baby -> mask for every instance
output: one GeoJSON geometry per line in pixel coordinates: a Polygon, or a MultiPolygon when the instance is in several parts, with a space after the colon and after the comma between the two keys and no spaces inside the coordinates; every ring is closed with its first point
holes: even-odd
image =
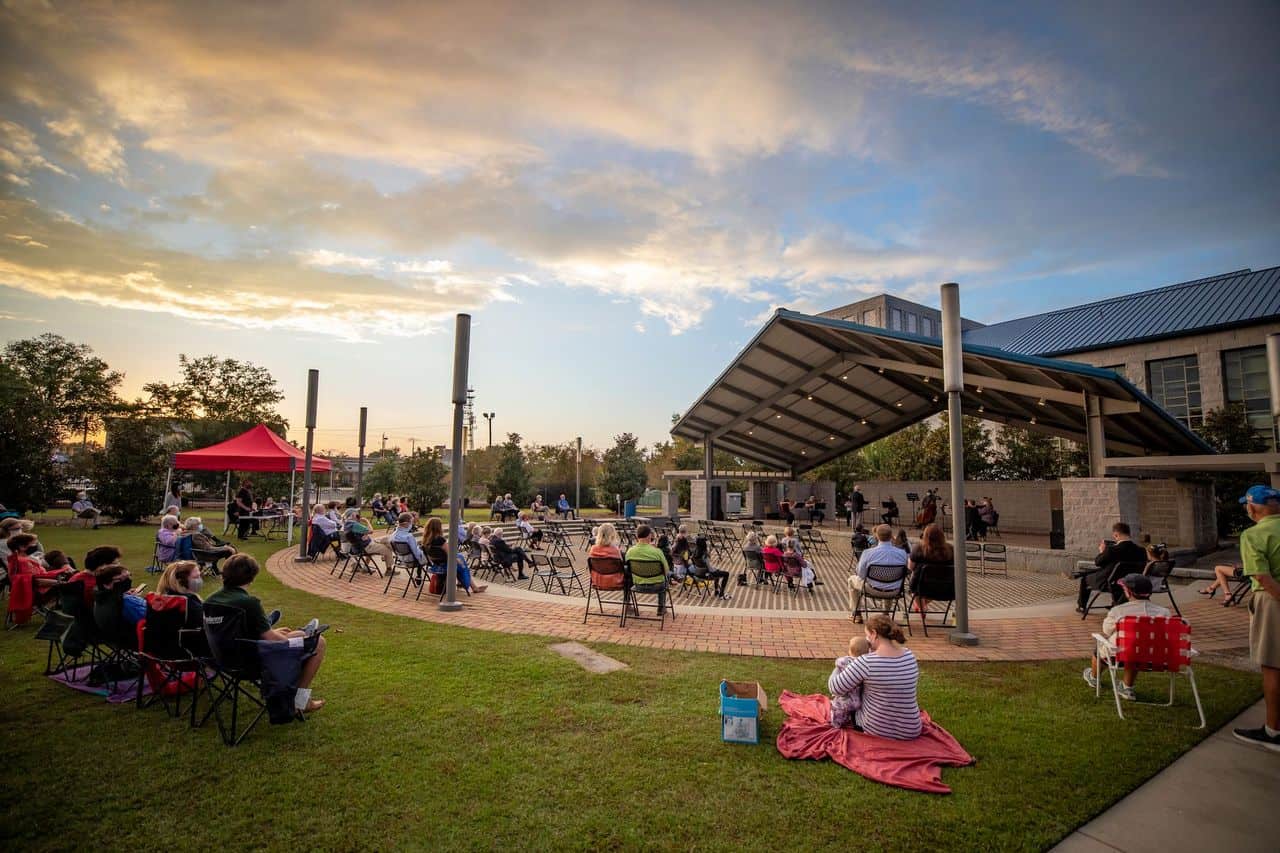
{"type": "MultiPolygon", "coordinates": [[[[852,693],[831,696],[831,726],[838,728],[846,726],[854,722],[855,712],[860,710],[862,704],[861,687],[857,687],[852,693]]],[[[856,657],[866,654],[869,650],[869,644],[863,635],[852,637],[849,644],[849,655],[837,658],[835,662],[835,672],[841,671],[850,665],[856,657]]]]}

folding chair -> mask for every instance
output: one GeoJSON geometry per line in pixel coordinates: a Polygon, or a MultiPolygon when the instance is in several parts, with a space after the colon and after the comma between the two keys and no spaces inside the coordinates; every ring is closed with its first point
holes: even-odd
{"type": "Polygon", "coordinates": [[[495,581],[500,573],[506,580],[513,582],[517,580],[516,574],[511,571],[510,564],[504,563],[494,555],[491,548],[486,544],[479,544],[481,560],[475,571],[488,570],[495,581]]]}
{"type": "Polygon", "coordinates": [[[1007,553],[1006,545],[983,542],[982,547],[982,574],[985,575],[987,569],[991,568],[993,573],[999,572],[1008,578],[1007,553]]]}
{"type": "Polygon", "coordinates": [[[204,606],[204,629],[215,669],[208,683],[211,702],[203,720],[214,715],[224,743],[228,746],[238,746],[268,711],[267,702],[263,699],[262,668],[257,641],[244,636],[243,611],[238,608],[206,602],[204,606]],[[223,710],[229,704],[230,722],[223,719],[223,710]],[[242,717],[253,715],[247,724],[241,725],[242,717]],[[241,709],[242,701],[249,705],[242,716],[241,709]]]}
{"type": "Polygon", "coordinates": [[[626,569],[622,559],[614,558],[588,557],[588,566],[589,584],[587,590],[587,603],[583,621],[584,625],[591,612],[590,608],[593,595],[597,601],[598,615],[609,616],[614,615],[605,611],[603,607],[605,600],[601,594],[604,591],[624,591],[623,600],[610,599],[609,603],[620,603],[624,609],[619,615],[624,618],[626,602],[625,588],[626,584],[626,569]]]}
{"type": "Polygon", "coordinates": [[[1153,594],[1166,593],[1174,611],[1181,618],[1181,613],[1173,594],[1169,579],[1174,566],[1173,561],[1161,560],[1149,562],[1143,572],[1151,581],[1153,594]]]}
{"type": "Polygon", "coordinates": [[[193,558],[197,563],[203,573],[207,572],[215,576],[220,577],[220,568],[218,564],[220,560],[224,558],[224,554],[220,552],[198,549],[193,549],[193,558]]]}
{"type": "MultiPolygon", "coordinates": [[[[550,593],[552,583],[557,577],[556,568],[552,565],[550,557],[545,554],[530,554],[531,568],[528,589],[532,589],[533,583],[537,580],[543,582],[544,592],[550,593]]],[[[561,586],[562,594],[564,591],[563,586],[561,586]]]]}
{"type": "Polygon", "coordinates": [[[622,628],[626,625],[628,610],[633,614],[633,618],[660,622],[660,628],[665,626],[665,616],[669,609],[674,622],[676,614],[668,586],[668,575],[663,563],[656,561],[638,561],[627,560],[626,565],[628,580],[624,587],[624,605],[621,623],[622,628]],[[646,617],[640,615],[638,595],[656,595],[656,608],[658,613],[657,617],[646,617]]]}
{"type": "MultiPolygon", "coordinates": [[[[1205,728],[1206,720],[1190,660],[1198,653],[1191,647],[1189,623],[1179,617],[1126,616],[1118,622],[1116,634],[1110,639],[1096,633],[1092,635],[1095,642],[1099,662],[1107,667],[1117,712],[1120,718],[1124,719],[1119,690],[1119,684],[1127,664],[1135,665],[1138,671],[1169,673],[1169,696],[1167,702],[1134,702],[1142,705],[1173,706],[1176,674],[1186,675],[1190,684],[1200,721],[1198,728],[1205,728]]],[[[1095,681],[1095,697],[1101,697],[1101,677],[1095,681]]]]}
{"type": "Polygon", "coordinates": [[[1141,564],[1120,562],[1114,565],[1108,574],[1104,588],[1099,590],[1095,588],[1088,600],[1081,617],[1082,621],[1086,619],[1091,611],[1095,609],[1110,609],[1110,602],[1103,604],[1097,604],[1099,597],[1105,594],[1110,597],[1119,579],[1130,573],[1142,573],[1145,567],[1141,564]]]}
{"type": "Polygon", "coordinates": [[[407,597],[408,588],[415,583],[420,587],[427,583],[428,579],[427,566],[416,558],[411,547],[407,542],[391,541],[390,545],[394,555],[393,563],[386,575],[387,582],[384,588],[384,596],[388,592],[391,584],[397,572],[403,570],[406,575],[405,587],[402,593],[402,598],[407,597]]]}
{"type": "Polygon", "coordinates": [[[553,574],[550,580],[554,580],[561,588],[562,592],[567,595],[571,595],[575,587],[581,592],[586,593],[580,577],[577,574],[571,558],[564,556],[551,556],[550,561],[553,574]]]}
{"type": "Polygon", "coordinates": [[[184,696],[190,696],[193,703],[200,684],[196,670],[202,667],[181,644],[180,634],[186,623],[188,599],[184,596],[166,595],[149,595],[147,599],[147,611],[144,620],[138,623],[138,653],[143,675],[137,679],[136,705],[140,710],[160,701],[170,717],[177,718],[182,715],[182,701],[184,696]],[[144,684],[152,687],[150,696],[144,696],[144,684]]]}
{"type": "Polygon", "coordinates": [[[1252,588],[1252,580],[1243,574],[1242,568],[1237,568],[1237,572],[1229,581],[1229,591],[1224,600],[1224,606],[1235,606],[1240,604],[1252,588]]]}
{"type": "Polygon", "coordinates": [[[923,563],[916,568],[909,585],[910,598],[906,612],[906,620],[909,627],[911,615],[915,613],[919,616],[926,637],[930,626],[927,620],[928,613],[924,609],[916,610],[917,599],[932,602],[946,601],[946,606],[939,622],[932,627],[951,627],[946,623],[955,599],[955,575],[954,566],[950,563],[923,563]]]}
{"type": "Polygon", "coordinates": [[[749,573],[754,573],[756,585],[767,583],[766,570],[761,552],[757,551],[742,551],[744,563],[744,569],[749,573]]]}
{"type": "MultiPolygon", "coordinates": [[[[870,564],[868,568],[865,584],[854,613],[855,619],[861,618],[865,621],[866,615],[872,612],[882,613],[894,619],[900,603],[905,609],[906,603],[905,583],[907,571],[906,565],[870,564]],[[872,586],[872,582],[878,583],[888,589],[880,589],[872,586]],[[878,602],[880,606],[874,608],[869,605],[871,601],[878,602]]],[[[907,622],[908,632],[911,632],[909,618],[907,622]]]]}
{"type": "MultiPolygon", "coordinates": [[[[798,555],[791,553],[783,555],[782,568],[782,575],[786,580],[788,589],[795,595],[802,584],[804,562],[798,555]]],[[[808,590],[811,594],[815,593],[811,586],[808,590]]]]}
{"type": "Polygon", "coordinates": [[[765,572],[764,576],[776,594],[780,587],[780,580],[784,575],[784,566],[780,557],[770,554],[764,554],[762,551],[761,556],[763,563],[765,572]]]}
{"type": "Polygon", "coordinates": [[[154,543],[153,552],[153,558],[150,565],[146,568],[149,574],[160,573],[164,571],[164,565],[161,560],[160,553],[161,544],[157,536],[154,543]]]}
{"type": "MultiPolygon", "coordinates": [[[[366,552],[362,536],[353,532],[349,531],[345,535],[349,551],[344,553],[344,566],[350,568],[348,583],[352,582],[358,569],[370,575],[376,573],[380,578],[384,575],[372,556],[366,552]]],[[[337,576],[341,579],[341,573],[337,576]]]]}
{"type": "Polygon", "coordinates": [[[101,589],[95,591],[95,602],[92,611],[90,642],[96,647],[94,671],[114,693],[120,681],[134,677],[140,670],[137,654],[137,635],[124,620],[123,609],[123,592],[106,596],[101,595],[101,589]]]}
{"type": "Polygon", "coordinates": [[[965,549],[965,557],[966,573],[976,569],[981,575],[985,575],[984,557],[981,543],[967,541],[964,543],[965,549]]]}

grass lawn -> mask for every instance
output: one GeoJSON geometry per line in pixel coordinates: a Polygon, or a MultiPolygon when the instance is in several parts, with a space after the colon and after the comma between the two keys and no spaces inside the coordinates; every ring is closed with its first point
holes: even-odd
{"type": "MultiPolygon", "coordinates": [[[[1083,661],[1036,664],[925,664],[920,688],[921,704],[977,758],[976,766],[943,771],[955,793],[940,797],[883,787],[830,763],[784,761],[771,743],[782,721],[775,702],[780,689],[816,693],[824,688],[830,665],[600,645],[598,649],[631,665],[626,671],[594,676],[548,651],[546,638],[485,633],[374,613],[286,588],[264,573],[252,587],[268,607],[281,606],[290,625],[314,616],[332,625],[328,658],[314,688],[330,704],[304,725],[261,726],[237,749],[223,747],[213,724],[195,732],[157,708],[141,711],[72,692],[40,676],[45,654],[29,627],[0,635],[0,837],[10,849],[62,849],[89,844],[107,848],[233,849],[545,848],[815,849],[839,845],[862,849],[1044,849],[1155,773],[1199,740],[1194,709],[1183,702],[1172,711],[1135,706],[1121,722],[1109,701],[1096,701],[1079,677],[1083,661]],[[762,743],[755,747],[720,743],[716,685],[722,677],[761,681],[771,699],[762,743]]],[[[152,528],[40,529],[45,548],[64,548],[80,559],[89,545],[110,542],[123,546],[138,578],[150,556],[152,528]]],[[[1206,666],[1197,669],[1212,730],[1258,697],[1257,676],[1206,666]]],[[[1152,699],[1162,683],[1148,676],[1138,690],[1152,699]]],[[[260,543],[249,548],[262,559],[278,545],[260,543]]]]}

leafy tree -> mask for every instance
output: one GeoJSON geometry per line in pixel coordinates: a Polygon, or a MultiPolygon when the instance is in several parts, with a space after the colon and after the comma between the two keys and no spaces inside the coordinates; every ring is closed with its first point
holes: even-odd
{"type": "Polygon", "coordinates": [[[1005,425],[1000,431],[1000,443],[994,463],[995,477],[1002,480],[1042,480],[1057,479],[1063,462],[1058,440],[1046,434],[1019,427],[1005,425]]]}
{"type": "Polygon", "coordinates": [[[532,499],[530,475],[521,443],[523,438],[517,433],[509,433],[506,441],[501,445],[497,467],[492,485],[494,492],[498,494],[511,494],[514,502],[520,507],[532,499]]]}
{"type": "Polygon", "coordinates": [[[624,433],[615,437],[615,445],[605,452],[601,474],[598,484],[606,502],[611,502],[615,494],[620,495],[623,501],[638,499],[643,493],[647,484],[645,455],[639,447],[637,437],[630,433],[624,433]]]}
{"type": "MultiPolygon", "coordinates": [[[[1237,402],[1206,413],[1200,435],[1219,453],[1249,453],[1266,451],[1266,443],[1249,422],[1244,407],[1237,402]]],[[[1239,532],[1246,525],[1247,517],[1240,509],[1238,498],[1256,480],[1251,474],[1240,472],[1228,472],[1213,475],[1218,529],[1219,535],[1225,537],[1239,532]]]]}
{"type": "Polygon", "coordinates": [[[87,345],[71,343],[59,335],[47,333],[36,337],[12,342],[5,347],[3,358],[6,370],[14,373],[27,383],[29,393],[28,402],[37,401],[45,408],[44,426],[55,431],[54,439],[77,433],[85,443],[89,433],[100,428],[104,417],[111,413],[119,402],[116,392],[124,374],[110,370],[106,362],[92,354],[93,350],[87,345]]]}
{"type": "Polygon", "coordinates": [[[165,422],[147,416],[144,411],[133,408],[121,416],[108,420],[105,446],[94,453],[93,478],[96,486],[95,499],[104,512],[124,522],[136,522],[155,512],[159,506],[168,462],[168,454],[163,440],[167,430],[165,422]]]}
{"type": "Polygon", "coordinates": [[[22,513],[45,510],[55,497],[59,478],[53,455],[56,448],[56,435],[45,426],[53,415],[18,370],[10,370],[8,357],[0,357],[0,410],[6,413],[0,420],[0,501],[6,508],[22,513]]]}
{"type": "Polygon", "coordinates": [[[449,469],[442,463],[438,450],[432,449],[418,449],[403,462],[400,473],[400,489],[407,498],[412,508],[421,514],[427,514],[443,503],[449,494],[449,469]]]}
{"type": "Polygon", "coordinates": [[[182,377],[180,382],[169,384],[159,382],[146,384],[143,389],[150,397],[148,403],[156,413],[183,420],[197,419],[249,425],[264,423],[281,434],[289,425],[276,409],[285,397],[268,369],[246,362],[213,356],[191,358],[185,355],[178,356],[182,377]]]}
{"type": "Polygon", "coordinates": [[[388,455],[378,459],[364,474],[362,485],[362,493],[371,498],[373,494],[380,493],[384,496],[397,493],[400,480],[400,470],[398,461],[396,457],[388,455]]]}

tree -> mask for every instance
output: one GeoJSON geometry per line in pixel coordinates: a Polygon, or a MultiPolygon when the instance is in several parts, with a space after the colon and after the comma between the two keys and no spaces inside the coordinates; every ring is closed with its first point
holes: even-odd
{"type": "Polygon", "coordinates": [[[605,452],[599,486],[606,502],[612,500],[614,495],[620,495],[623,501],[638,499],[643,493],[647,483],[644,452],[639,448],[636,436],[630,433],[624,433],[615,437],[615,445],[605,452]]]}
{"type": "Polygon", "coordinates": [[[105,447],[95,451],[93,469],[96,501],[104,512],[124,522],[136,522],[157,511],[160,504],[166,471],[168,454],[164,445],[165,424],[132,407],[120,416],[108,420],[105,447]]]}
{"type": "Polygon", "coordinates": [[[397,493],[400,480],[400,472],[398,458],[389,455],[380,458],[365,472],[362,483],[362,492],[366,495],[381,494],[385,496],[397,493]]]}
{"type": "Polygon", "coordinates": [[[1019,427],[1007,425],[1000,429],[1000,443],[994,463],[995,478],[1003,480],[1048,480],[1058,478],[1063,461],[1058,440],[1046,434],[1019,427]]]}
{"type": "Polygon", "coordinates": [[[6,508],[22,513],[45,510],[56,496],[58,483],[58,472],[53,460],[56,443],[55,433],[45,426],[53,415],[18,370],[10,370],[8,357],[0,357],[0,409],[7,414],[0,418],[0,501],[6,508]]]}
{"type": "Polygon", "coordinates": [[[71,343],[59,335],[47,333],[36,337],[12,342],[4,350],[4,367],[23,379],[29,387],[29,401],[39,401],[46,411],[44,425],[56,431],[55,439],[77,433],[85,443],[89,433],[100,428],[104,417],[111,413],[119,402],[116,391],[124,375],[110,369],[106,362],[93,355],[93,350],[87,345],[71,343]]]}
{"type": "Polygon", "coordinates": [[[159,382],[146,384],[143,390],[151,396],[147,403],[156,413],[182,420],[200,419],[241,425],[263,423],[282,434],[289,424],[275,408],[285,397],[268,369],[246,362],[213,356],[190,358],[184,354],[178,357],[182,379],[173,385],[159,382]]]}
{"type": "Polygon", "coordinates": [[[439,451],[432,449],[416,449],[414,453],[405,460],[401,468],[400,489],[407,498],[411,507],[421,514],[427,514],[443,503],[448,496],[449,488],[447,481],[449,470],[440,460],[439,451]]]}
{"type": "Polygon", "coordinates": [[[532,497],[529,472],[521,443],[523,438],[517,433],[508,433],[507,441],[502,444],[492,486],[496,494],[512,494],[512,499],[518,506],[526,504],[532,497]]]}
{"type": "MultiPolygon", "coordinates": [[[[1243,404],[1233,403],[1206,413],[1200,435],[1219,453],[1249,453],[1266,451],[1266,443],[1249,422],[1243,404]]],[[[1212,480],[1215,490],[1215,500],[1219,535],[1225,537],[1237,533],[1244,527],[1247,518],[1239,506],[1238,497],[1255,481],[1252,475],[1246,473],[1231,472],[1213,475],[1212,480]]]]}

